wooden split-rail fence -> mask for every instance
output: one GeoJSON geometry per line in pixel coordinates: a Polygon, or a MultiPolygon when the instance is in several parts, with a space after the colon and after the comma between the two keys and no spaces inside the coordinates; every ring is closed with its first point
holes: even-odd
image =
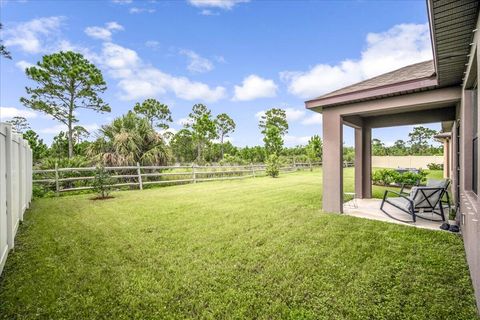
{"type": "MultiPolygon", "coordinates": [[[[137,166],[127,166],[105,167],[104,169],[110,173],[110,178],[116,182],[109,186],[116,188],[128,187],[142,189],[148,185],[163,185],[193,183],[220,180],[230,180],[256,177],[265,175],[266,164],[234,165],[215,165],[201,166],[193,164],[189,165],[161,166],[140,166],[137,162],[137,166]]],[[[95,178],[96,167],[64,168],[60,168],[56,164],[54,169],[33,170],[34,178],[33,183],[44,187],[58,194],[68,192],[79,191],[93,189],[92,183],[95,178]]],[[[302,169],[310,169],[321,166],[321,162],[310,162],[306,163],[294,163],[290,165],[281,167],[281,172],[290,172],[302,169]]]]}

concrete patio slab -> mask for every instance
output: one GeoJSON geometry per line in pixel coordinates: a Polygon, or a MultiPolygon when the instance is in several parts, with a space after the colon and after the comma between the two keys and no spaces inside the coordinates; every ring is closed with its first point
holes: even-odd
{"type": "MultiPolygon", "coordinates": [[[[345,203],[343,208],[344,214],[356,217],[369,219],[404,225],[426,229],[442,231],[439,227],[444,222],[438,221],[431,221],[419,218],[418,217],[416,223],[410,222],[403,222],[398,220],[412,221],[412,217],[400,210],[388,204],[386,204],[384,208],[389,214],[389,216],[380,210],[381,200],[379,199],[356,199],[345,203]]],[[[438,219],[439,217],[430,213],[423,213],[422,216],[428,218],[438,219]]],[[[454,220],[448,223],[454,224],[454,220]]]]}

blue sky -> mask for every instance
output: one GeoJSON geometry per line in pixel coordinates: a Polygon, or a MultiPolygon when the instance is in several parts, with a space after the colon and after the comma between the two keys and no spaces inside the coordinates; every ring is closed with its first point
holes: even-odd
{"type": "MultiPolygon", "coordinates": [[[[111,114],[98,114],[88,111],[78,111],[79,124],[92,131],[132,108],[135,103],[153,97],[169,105],[175,118],[172,130],[180,129],[194,103],[205,103],[215,114],[226,112],[236,121],[238,130],[232,135],[233,144],[241,146],[262,144],[257,120],[262,111],[274,107],[286,108],[290,127],[286,142],[289,146],[306,143],[309,137],[322,132],[322,117],[304,109],[304,100],[358,81],[416,62],[431,59],[431,52],[425,1],[304,1],[216,0],[138,1],[130,0],[88,1],[1,1],[0,19],[4,27],[1,36],[13,56],[13,61],[1,59],[0,106],[2,121],[14,115],[26,116],[34,129],[48,142],[63,128],[44,115],[24,109],[19,100],[29,82],[22,69],[39,61],[42,55],[62,50],[74,50],[82,53],[102,70],[109,88],[104,97],[113,110],[111,114]]],[[[406,139],[411,126],[394,129],[377,129],[373,134],[389,144],[398,139],[406,139]]],[[[353,145],[353,132],[347,129],[345,133],[345,145],[353,145]]],[[[430,125],[437,130],[440,125],[430,125]]]]}

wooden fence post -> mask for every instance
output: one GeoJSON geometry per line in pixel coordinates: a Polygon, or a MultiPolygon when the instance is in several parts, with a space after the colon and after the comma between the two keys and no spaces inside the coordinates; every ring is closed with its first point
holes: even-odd
{"type": "Polygon", "coordinates": [[[195,169],[195,165],[193,162],[192,167],[192,175],[193,183],[196,183],[196,174],[195,169]]]}
{"type": "Polygon", "coordinates": [[[141,168],[139,162],[135,163],[137,164],[137,171],[138,177],[139,189],[142,190],[143,190],[143,183],[141,173],[141,168]]]}
{"type": "Polygon", "coordinates": [[[253,177],[256,178],[255,171],[255,169],[252,162],[251,164],[251,168],[253,177]]]}
{"type": "Polygon", "coordinates": [[[312,164],[312,162],[309,158],[309,165],[310,171],[313,171],[312,164]]]}
{"type": "Polygon", "coordinates": [[[59,184],[59,179],[58,164],[59,163],[55,162],[55,177],[56,191],[56,195],[58,198],[60,189],[59,184]]]}

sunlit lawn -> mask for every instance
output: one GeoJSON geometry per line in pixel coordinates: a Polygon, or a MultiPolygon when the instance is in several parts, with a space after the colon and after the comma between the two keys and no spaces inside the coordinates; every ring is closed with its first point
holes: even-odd
{"type": "MultiPolygon", "coordinates": [[[[91,195],[73,196],[35,200],[18,233],[16,250],[10,255],[0,282],[0,319],[161,319],[165,318],[266,319],[476,319],[475,304],[461,238],[451,233],[425,230],[321,212],[321,171],[282,174],[279,179],[263,178],[203,183],[138,191],[117,192],[114,199],[103,201],[90,201],[91,195]]],[[[348,169],[345,175],[347,188],[353,189],[353,171],[348,169]]],[[[381,194],[381,188],[375,188],[375,194],[381,194]]]]}

